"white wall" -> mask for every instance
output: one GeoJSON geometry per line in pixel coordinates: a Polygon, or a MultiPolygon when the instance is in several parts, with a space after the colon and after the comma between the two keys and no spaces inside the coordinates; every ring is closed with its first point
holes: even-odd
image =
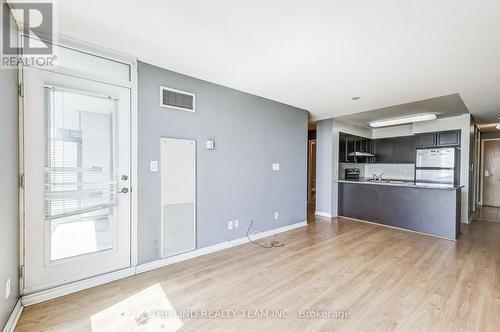
{"type": "MultiPolygon", "coordinates": [[[[471,118],[470,114],[465,114],[459,116],[439,119],[432,121],[422,122],[408,125],[404,125],[384,128],[368,129],[353,125],[340,120],[332,119],[332,139],[333,143],[332,150],[333,154],[332,159],[332,176],[331,191],[327,192],[331,200],[331,212],[332,216],[337,216],[338,210],[338,185],[336,181],[339,177],[339,164],[338,160],[339,150],[339,132],[375,139],[380,138],[412,135],[422,133],[452,130],[461,130],[461,164],[460,185],[464,186],[461,191],[461,205],[462,203],[461,220],[464,223],[468,223],[468,200],[469,178],[469,170],[470,128],[471,118]]],[[[317,195],[317,201],[323,199],[317,195]]],[[[320,180],[321,179],[317,179],[317,184],[320,180]]]]}
{"type": "MultiPolygon", "coordinates": [[[[332,159],[333,158],[333,154],[332,119],[317,121],[316,144],[316,211],[323,214],[330,215],[332,209],[331,205],[332,199],[332,171],[334,163],[332,159]]],[[[338,155],[336,159],[338,161],[338,155]]]]}
{"type": "Polygon", "coordinates": [[[372,129],[372,138],[374,139],[390,137],[393,137],[408,136],[413,134],[413,124],[406,124],[408,125],[403,125],[390,127],[380,128],[376,128],[372,129]]]}

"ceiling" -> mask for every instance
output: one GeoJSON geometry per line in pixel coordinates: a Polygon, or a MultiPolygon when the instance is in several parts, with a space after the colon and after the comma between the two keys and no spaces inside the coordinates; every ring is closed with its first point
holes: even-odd
{"type": "Polygon", "coordinates": [[[357,0],[311,0],[146,0],[140,1],[108,0],[57,0],[57,16],[59,33],[136,56],[143,61],[175,71],[309,110],[313,119],[329,118],[442,96],[458,94],[479,123],[497,122],[500,112],[500,1],[490,0],[357,0]],[[356,101],[351,100],[356,96],[362,97],[356,101]]]}
{"type": "Polygon", "coordinates": [[[367,128],[370,128],[369,123],[378,120],[396,118],[425,113],[431,113],[435,114],[440,118],[456,116],[469,113],[469,112],[464,103],[458,94],[444,96],[415,102],[398,105],[382,108],[375,110],[369,111],[343,116],[336,118],[355,125],[367,128]]]}

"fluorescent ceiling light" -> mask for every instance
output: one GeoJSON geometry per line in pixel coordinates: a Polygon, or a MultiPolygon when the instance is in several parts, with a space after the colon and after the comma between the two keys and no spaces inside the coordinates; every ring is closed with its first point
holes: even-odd
{"type": "Polygon", "coordinates": [[[418,114],[420,115],[415,115],[406,117],[396,118],[383,120],[375,121],[370,122],[370,127],[378,128],[379,127],[392,126],[396,125],[412,123],[433,120],[434,120],[438,117],[434,114],[418,114]]]}

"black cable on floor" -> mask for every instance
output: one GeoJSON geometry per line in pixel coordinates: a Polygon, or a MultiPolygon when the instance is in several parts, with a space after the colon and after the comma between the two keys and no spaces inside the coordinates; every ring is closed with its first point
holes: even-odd
{"type": "Polygon", "coordinates": [[[250,230],[253,225],[253,220],[251,220],[251,222],[247,230],[246,235],[249,241],[263,248],[269,249],[277,247],[282,247],[286,244],[285,243],[278,241],[274,240],[270,241],[270,245],[268,246],[262,245],[261,243],[251,240],[249,234],[250,234],[250,230]]]}

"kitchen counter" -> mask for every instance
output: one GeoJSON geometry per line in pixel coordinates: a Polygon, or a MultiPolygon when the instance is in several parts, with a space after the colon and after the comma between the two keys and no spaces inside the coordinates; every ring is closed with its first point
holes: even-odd
{"type": "Polygon", "coordinates": [[[426,184],[418,183],[418,184],[412,181],[402,180],[390,180],[374,181],[370,178],[362,178],[358,180],[342,180],[340,179],[336,182],[343,183],[354,183],[358,184],[379,185],[392,186],[407,187],[416,188],[431,189],[450,190],[454,191],[462,188],[465,186],[452,186],[439,184],[425,183],[426,184]]]}
{"type": "Polygon", "coordinates": [[[461,187],[439,187],[409,183],[374,182],[364,180],[356,181],[338,180],[338,215],[385,225],[419,232],[443,238],[455,240],[459,236],[460,226],[461,200],[461,187]]]}

